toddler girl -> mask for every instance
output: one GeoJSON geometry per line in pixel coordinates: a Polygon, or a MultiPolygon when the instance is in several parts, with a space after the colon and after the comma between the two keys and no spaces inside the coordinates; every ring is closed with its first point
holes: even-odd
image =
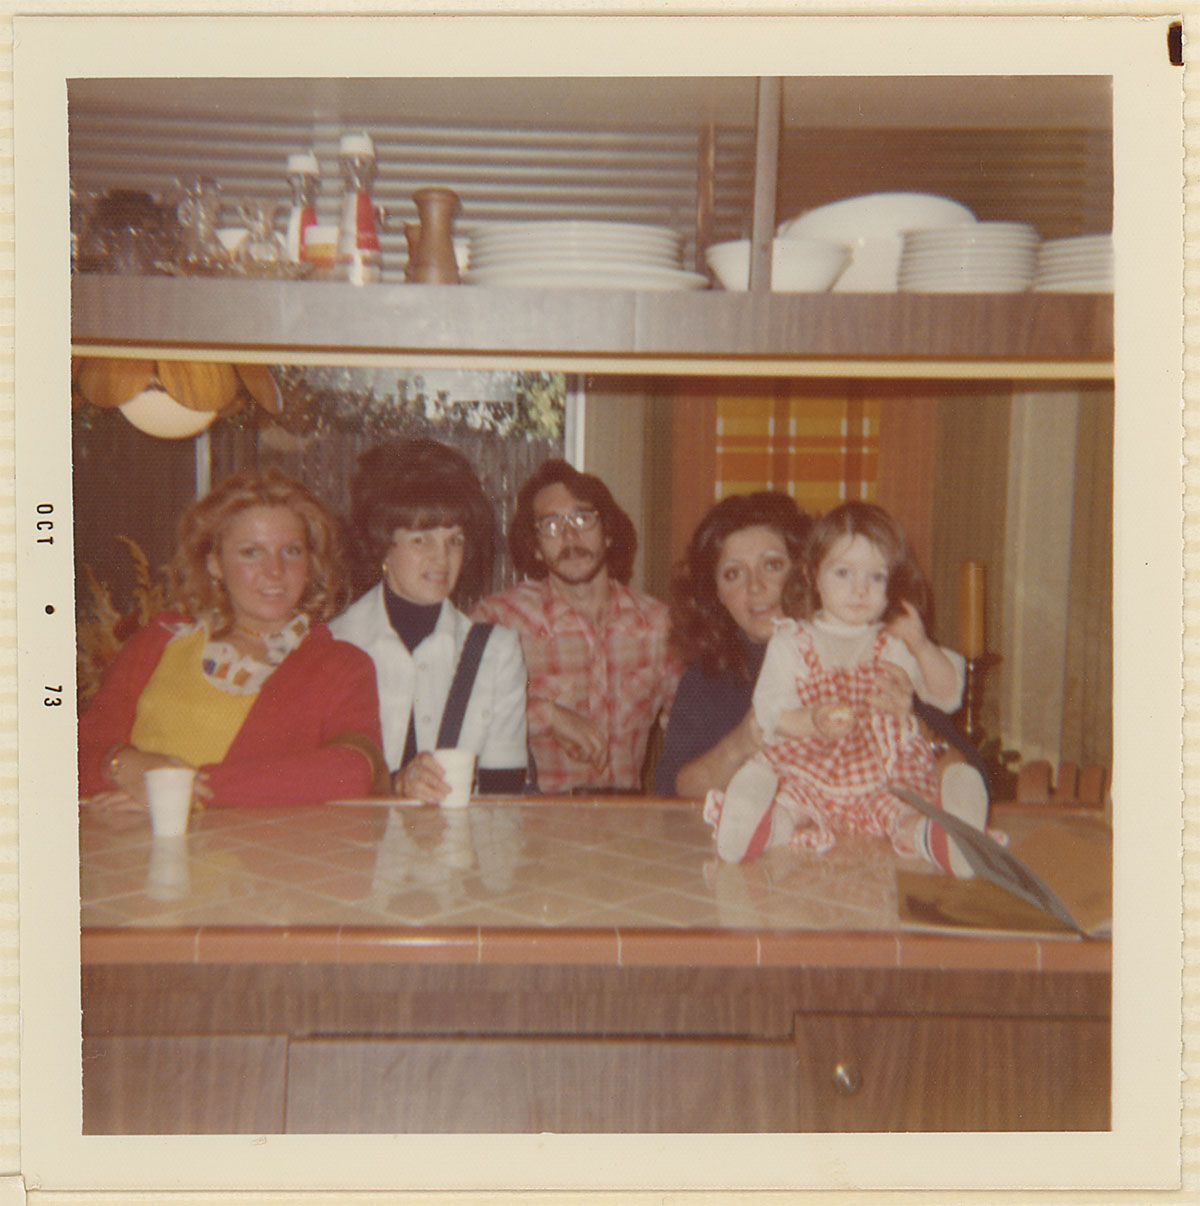
{"type": "Polygon", "coordinates": [[[964,659],[930,641],[921,615],[928,612],[929,591],[905,535],[883,508],[851,501],[835,508],[813,526],[803,563],[784,597],[785,611],[803,618],[777,621],[754,692],[753,709],[765,743],[762,750],[741,767],[723,793],[709,792],[704,815],[715,825],[718,856],[728,862],[748,861],[767,847],[788,843],[818,852],[832,847],[839,832],[888,836],[897,854],[924,857],[963,879],[972,876],[970,865],[948,834],[887,789],[889,781],[909,788],[981,830],[986,822],[987,794],[980,773],[965,763],[952,763],[937,786],[933,754],[910,710],[898,716],[874,703],[884,678],[903,670],[919,698],[949,713],[960,707],[964,676],[964,659]]]}

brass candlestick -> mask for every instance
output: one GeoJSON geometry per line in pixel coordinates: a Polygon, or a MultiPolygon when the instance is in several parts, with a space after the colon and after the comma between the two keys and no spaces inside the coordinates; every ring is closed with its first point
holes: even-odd
{"type": "Polygon", "coordinates": [[[964,694],[964,733],[971,741],[977,744],[981,735],[978,722],[979,692],[983,658],[977,657],[966,660],[964,694]]]}
{"type": "Polygon", "coordinates": [[[984,653],[965,659],[965,676],[962,713],[962,725],[965,735],[977,746],[983,743],[984,734],[979,720],[983,697],[983,681],[985,670],[1001,659],[991,654],[984,653]]]}

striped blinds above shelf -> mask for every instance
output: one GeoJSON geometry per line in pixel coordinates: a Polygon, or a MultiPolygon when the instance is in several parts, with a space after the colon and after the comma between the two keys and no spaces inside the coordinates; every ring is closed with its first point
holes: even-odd
{"type": "MultiPolygon", "coordinates": [[[[406,253],[401,223],[417,219],[412,192],[434,184],[452,188],[462,200],[458,223],[566,219],[624,221],[669,226],[685,236],[684,264],[694,265],[699,129],[607,131],[555,128],[513,130],[483,126],[389,125],[375,122],[366,127],[376,146],[377,174],[371,197],[391,215],[381,237],[386,279],[402,279],[406,253]]],[[[223,222],[238,225],[237,202],[248,201],[285,204],[290,198],[284,170],[288,153],[313,149],[321,166],[318,219],[336,223],[343,193],[337,155],[342,126],[237,119],[217,121],[155,115],[80,112],[70,122],[71,182],[78,194],[97,193],[116,188],[136,189],[166,198],[177,183],[203,176],[217,180],[227,201],[223,222]]],[[[714,240],[742,236],[751,208],[753,149],[750,130],[717,130],[714,240]]]]}

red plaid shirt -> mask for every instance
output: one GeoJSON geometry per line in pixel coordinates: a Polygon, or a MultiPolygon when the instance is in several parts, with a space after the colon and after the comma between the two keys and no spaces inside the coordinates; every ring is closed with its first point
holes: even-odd
{"type": "Polygon", "coordinates": [[[668,611],[662,603],[610,579],[610,605],[602,627],[596,627],[555,592],[548,581],[526,582],[482,601],[471,614],[473,619],[494,622],[516,631],[520,635],[528,676],[527,707],[528,737],[541,791],[555,793],[586,785],[638,790],[650,732],[656,720],[665,723],[683,667],[668,647],[668,611]],[[552,702],[597,722],[607,738],[609,753],[607,765],[599,772],[569,757],[551,734],[547,716],[552,702]]]}

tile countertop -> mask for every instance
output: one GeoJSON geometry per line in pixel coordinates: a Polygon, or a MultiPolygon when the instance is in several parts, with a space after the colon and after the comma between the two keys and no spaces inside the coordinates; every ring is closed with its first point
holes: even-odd
{"type": "MultiPolygon", "coordinates": [[[[743,867],[717,861],[710,831],[694,802],[609,797],[541,799],[476,799],[463,811],[353,803],[303,809],[210,810],[194,816],[186,838],[153,840],[145,818],[104,819],[80,807],[81,958],[84,963],[412,962],[945,968],[1109,972],[1112,945],[1067,934],[961,934],[902,927],[898,920],[896,871],[922,869],[895,856],[884,839],[848,838],[824,856],[780,848],[743,867]]],[[[1019,814],[1005,821],[1013,829],[1023,824],[1019,814]]]]}

